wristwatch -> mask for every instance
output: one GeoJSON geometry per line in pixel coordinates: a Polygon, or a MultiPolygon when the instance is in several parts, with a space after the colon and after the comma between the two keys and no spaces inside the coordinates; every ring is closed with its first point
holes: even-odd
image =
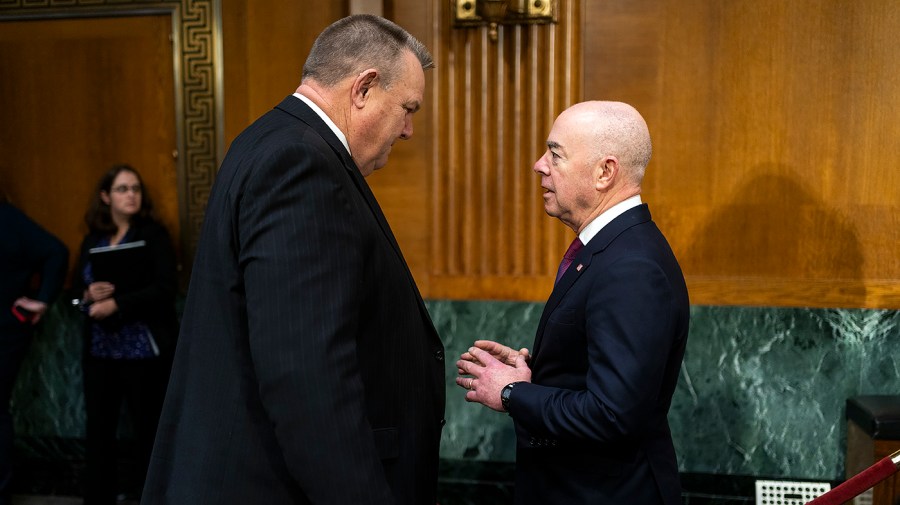
{"type": "Polygon", "coordinates": [[[514,382],[507,385],[502,389],[500,394],[501,400],[501,404],[504,410],[508,411],[509,407],[510,395],[512,390],[518,382],[514,382]]]}

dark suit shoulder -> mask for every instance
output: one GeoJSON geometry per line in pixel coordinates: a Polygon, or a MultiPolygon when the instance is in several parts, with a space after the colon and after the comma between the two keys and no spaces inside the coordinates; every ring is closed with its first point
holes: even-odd
{"type": "Polygon", "coordinates": [[[210,197],[210,206],[214,208],[223,205],[229,207],[239,205],[248,192],[257,195],[271,194],[287,184],[288,179],[308,181],[312,179],[332,179],[332,184],[344,184],[336,178],[344,165],[328,143],[320,134],[298,119],[277,109],[267,113],[244,131],[233,143],[217,175],[210,197]]]}

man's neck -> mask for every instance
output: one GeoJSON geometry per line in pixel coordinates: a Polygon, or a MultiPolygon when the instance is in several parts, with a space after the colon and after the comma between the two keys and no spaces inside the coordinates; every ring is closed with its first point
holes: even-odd
{"type": "Polygon", "coordinates": [[[347,132],[347,119],[344,114],[339,112],[335,105],[335,101],[332,96],[332,93],[313,82],[304,82],[297,88],[296,93],[300,94],[314,103],[321,109],[342,132],[347,132]]]}
{"type": "Polygon", "coordinates": [[[587,244],[599,231],[622,214],[630,209],[640,205],[642,202],[639,194],[623,200],[611,206],[595,218],[587,223],[578,234],[583,244],[587,244]]]}
{"type": "Polygon", "coordinates": [[[302,84],[296,91],[294,95],[300,97],[308,102],[314,110],[332,130],[347,150],[352,156],[352,152],[347,134],[347,120],[341,121],[342,116],[336,113],[336,109],[333,105],[328,93],[324,92],[319,88],[313,85],[306,84],[302,84]]]}
{"type": "Polygon", "coordinates": [[[603,195],[594,210],[584,218],[577,228],[573,227],[574,231],[579,234],[584,230],[587,225],[595,220],[605,212],[622,202],[641,194],[641,188],[632,186],[623,186],[623,187],[603,195]]]}

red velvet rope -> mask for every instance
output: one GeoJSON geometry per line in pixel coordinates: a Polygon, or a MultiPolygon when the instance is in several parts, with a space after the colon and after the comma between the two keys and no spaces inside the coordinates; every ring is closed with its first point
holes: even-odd
{"type": "Polygon", "coordinates": [[[840,485],[826,493],[811,501],[806,505],[839,505],[849,501],[855,497],[898,471],[898,467],[894,462],[890,456],[884,458],[840,485]]]}

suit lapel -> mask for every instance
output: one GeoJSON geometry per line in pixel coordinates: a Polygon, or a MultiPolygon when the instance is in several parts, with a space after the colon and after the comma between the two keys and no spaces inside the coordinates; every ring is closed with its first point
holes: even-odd
{"type": "MultiPolygon", "coordinates": [[[[595,256],[600,254],[620,235],[628,229],[642,223],[649,222],[651,218],[647,204],[642,204],[625,212],[600,230],[579,253],[554,288],[543,310],[532,349],[532,362],[536,361],[540,345],[546,324],[550,316],[563,299],[576,280],[587,272],[595,256]]],[[[594,268],[600,268],[598,256],[598,264],[594,268]]]]}
{"type": "Polygon", "coordinates": [[[587,272],[593,258],[594,250],[591,246],[595,240],[591,240],[577,255],[568,269],[559,281],[554,287],[544,307],[531,351],[532,363],[536,361],[545,326],[550,316],[557,307],[568,291],[578,278],[583,274],[587,272]]]}
{"type": "MultiPolygon", "coordinates": [[[[382,232],[397,255],[400,262],[416,295],[422,312],[427,316],[428,313],[413,277],[406,263],[401,250],[384,215],[371,190],[346,148],[329,127],[306,103],[292,95],[285,98],[276,108],[282,110],[304,122],[325,140],[340,159],[350,178],[372,212],[382,232]]],[[[431,317],[424,318],[431,324],[431,317]]]]}

